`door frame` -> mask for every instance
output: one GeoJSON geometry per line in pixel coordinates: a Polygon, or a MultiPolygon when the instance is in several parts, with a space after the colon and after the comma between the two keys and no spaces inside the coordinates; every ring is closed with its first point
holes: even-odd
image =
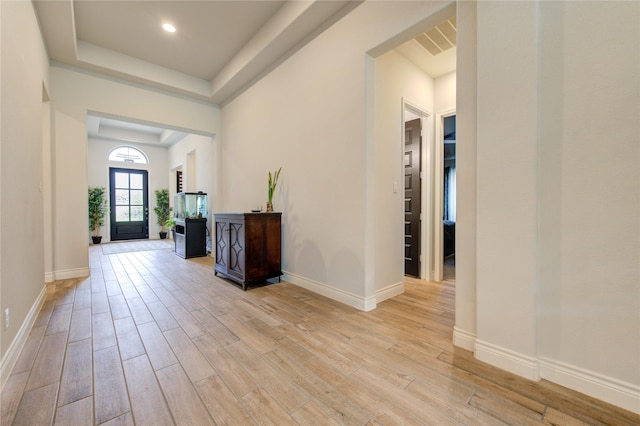
{"type": "MultiPolygon", "coordinates": [[[[420,278],[430,280],[433,275],[433,223],[434,219],[433,210],[434,189],[433,176],[434,147],[433,134],[433,114],[423,107],[403,97],[402,102],[401,127],[401,148],[400,157],[401,171],[404,167],[404,150],[405,142],[404,127],[406,110],[416,115],[421,119],[422,135],[422,140],[420,156],[422,173],[421,180],[421,203],[420,210],[421,214],[420,239],[420,278]]],[[[401,196],[402,211],[404,211],[404,198],[401,196]]],[[[402,254],[404,260],[404,250],[402,254]]],[[[402,216],[404,222],[404,213],[402,216]]]]}
{"type": "Polygon", "coordinates": [[[145,236],[131,239],[148,239],[150,227],[149,222],[150,216],[149,211],[150,207],[149,192],[149,172],[147,169],[143,169],[109,166],[109,235],[110,241],[127,241],[127,239],[114,239],[115,226],[115,208],[114,179],[115,173],[122,172],[139,174],[143,176],[143,192],[144,220],[145,236]]]}
{"type": "Polygon", "coordinates": [[[435,159],[434,171],[435,175],[434,183],[435,185],[434,197],[435,211],[435,218],[440,218],[434,225],[434,270],[433,279],[436,281],[442,281],[443,275],[444,250],[443,245],[444,226],[443,224],[444,202],[444,119],[448,117],[456,115],[456,109],[452,108],[444,111],[436,115],[435,126],[436,130],[435,159]]]}

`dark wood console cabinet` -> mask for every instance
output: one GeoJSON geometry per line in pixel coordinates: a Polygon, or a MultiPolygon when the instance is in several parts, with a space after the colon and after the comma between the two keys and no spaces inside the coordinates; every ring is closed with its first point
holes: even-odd
{"type": "Polygon", "coordinates": [[[281,268],[281,213],[269,212],[271,213],[214,213],[215,228],[215,257],[214,274],[219,274],[242,285],[243,290],[246,290],[248,284],[263,282],[270,278],[280,277],[282,273],[281,268]]]}

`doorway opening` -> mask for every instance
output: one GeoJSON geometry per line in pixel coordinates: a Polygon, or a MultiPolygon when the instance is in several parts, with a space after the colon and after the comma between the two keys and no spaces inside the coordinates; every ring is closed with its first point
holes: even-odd
{"type": "Polygon", "coordinates": [[[443,166],[442,211],[442,235],[443,239],[442,244],[443,263],[442,272],[442,280],[455,282],[455,237],[456,215],[456,115],[451,115],[443,118],[443,155],[442,162],[443,166]]]}
{"type": "Polygon", "coordinates": [[[422,108],[403,98],[403,119],[404,127],[402,144],[404,191],[403,205],[404,211],[404,269],[405,275],[421,279],[431,279],[433,266],[432,225],[433,216],[432,211],[433,201],[432,180],[428,171],[433,169],[431,165],[433,156],[427,153],[433,151],[433,138],[424,136],[431,134],[432,124],[431,115],[422,108]]]}
{"type": "MultiPolygon", "coordinates": [[[[420,278],[420,254],[421,204],[421,149],[422,139],[421,134],[422,126],[420,117],[416,117],[404,123],[404,130],[405,134],[404,141],[404,228],[405,252],[404,256],[405,268],[405,275],[420,278]]],[[[407,114],[412,116],[415,114],[407,114]]]]}

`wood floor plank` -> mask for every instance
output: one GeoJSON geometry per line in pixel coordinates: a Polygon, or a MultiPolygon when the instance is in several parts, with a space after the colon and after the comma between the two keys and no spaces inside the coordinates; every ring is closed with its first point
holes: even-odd
{"type": "Polygon", "coordinates": [[[160,385],[167,400],[168,405],[174,418],[179,419],[180,424],[191,425],[215,425],[213,421],[190,380],[179,364],[175,364],[156,372],[160,385]]]}
{"type": "Polygon", "coordinates": [[[143,342],[147,354],[153,367],[156,371],[178,362],[178,361],[163,334],[154,322],[138,325],[138,330],[143,342]]]}
{"type": "Polygon", "coordinates": [[[241,341],[225,346],[225,348],[233,356],[240,361],[256,380],[277,402],[287,413],[291,413],[309,400],[309,395],[277,370],[251,349],[248,345],[241,341]]]}
{"type": "Polygon", "coordinates": [[[377,376],[373,373],[368,371],[366,367],[362,367],[350,376],[373,391],[383,400],[399,408],[425,424],[454,425],[458,423],[445,413],[436,408],[425,410],[425,404],[420,400],[406,391],[390,385],[385,381],[377,376]]]}
{"type": "Polygon", "coordinates": [[[446,392],[435,386],[432,386],[420,380],[416,380],[409,385],[406,389],[409,393],[424,402],[426,406],[431,406],[444,413],[461,424],[470,425],[493,425],[498,426],[505,423],[494,417],[487,414],[466,402],[472,397],[474,390],[460,384],[451,387],[450,392],[446,392]]]}
{"type": "Polygon", "coordinates": [[[33,327],[17,360],[11,374],[15,374],[31,370],[36,358],[46,330],[46,325],[40,325],[42,326],[33,327]]]}
{"type": "Polygon", "coordinates": [[[326,363],[323,359],[315,358],[304,364],[307,368],[327,383],[329,383],[337,389],[357,406],[374,416],[383,424],[422,425],[424,424],[394,405],[390,405],[383,401],[377,393],[373,390],[363,386],[351,377],[345,375],[326,363]]]}
{"type": "Polygon", "coordinates": [[[153,291],[162,302],[167,309],[174,306],[180,305],[180,303],[164,286],[160,288],[154,288],[153,291]]]}
{"type": "Polygon", "coordinates": [[[337,426],[340,424],[337,422],[325,412],[316,405],[313,401],[309,401],[291,414],[292,418],[301,426],[337,426]]]}
{"type": "Polygon", "coordinates": [[[120,293],[111,296],[108,298],[112,315],[114,320],[124,318],[132,316],[131,315],[127,302],[123,295],[120,293]]]}
{"type": "Polygon", "coordinates": [[[92,323],[91,318],[91,308],[91,307],[73,310],[69,327],[69,335],[68,340],[71,342],[87,339],[92,337],[91,327],[92,323]]]}
{"type": "Polygon", "coordinates": [[[331,416],[337,419],[341,424],[350,425],[359,425],[363,424],[372,417],[371,414],[364,411],[355,405],[347,398],[328,383],[321,379],[304,366],[292,360],[281,352],[270,352],[264,355],[265,359],[275,366],[296,385],[308,393],[312,398],[323,406],[331,416]]]}
{"type": "Polygon", "coordinates": [[[75,297],[73,305],[73,310],[85,309],[91,307],[91,300],[92,296],[90,288],[85,289],[77,288],[76,290],[75,297]]]}
{"type": "Polygon", "coordinates": [[[10,376],[2,389],[0,393],[0,425],[8,425],[12,424],[25,388],[29,375],[29,371],[24,371],[26,372],[15,373],[10,376]]]}
{"type": "Polygon", "coordinates": [[[277,426],[286,425],[296,426],[297,424],[278,404],[263,388],[257,388],[243,397],[242,400],[247,409],[255,420],[261,425],[277,426]]]}
{"type": "Polygon", "coordinates": [[[133,426],[135,425],[133,417],[131,412],[128,412],[124,414],[106,422],[101,424],[101,426],[133,426]]]}
{"type": "Polygon", "coordinates": [[[164,331],[179,327],[179,324],[164,305],[161,301],[151,303],[147,303],[147,307],[153,316],[155,321],[161,330],[164,331]]]}
{"type": "Polygon", "coordinates": [[[134,419],[137,425],[172,425],[173,421],[172,417],[154,373],[153,369],[146,355],[142,355],[137,357],[129,359],[123,362],[123,366],[129,394],[131,402],[131,406],[134,419]]]}
{"type": "Polygon", "coordinates": [[[518,408],[512,404],[504,404],[500,399],[492,398],[488,393],[478,392],[471,399],[469,403],[473,406],[498,419],[507,424],[528,425],[537,425],[542,424],[541,420],[542,416],[537,416],[533,417],[534,413],[530,412],[526,412],[518,408]]]}
{"type": "Polygon", "coordinates": [[[227,314],[217,317],[217,319],[244,342],[257,352],[262,353],[269,352],[272,348],[269,340],[261,335],[231,314],[227,314]]]}
{"type": "Polygon", "coordinates": [[[97,314],[101,313],[110,312],[110,308],[108,298],[106,291],[100,291],[98,292],[92,292],[92,314],[97,314]]]}
{"type": "Polygon", "coordinates": [[[548,425],[579,426],[586,426],[590,423],[586,423],[556,409],[548,407],[545,412],[543,422],[548,425]]]}
{"type": "Polygon", "coordinates": [[[58,383],[54,383],[25,392],[23,395],[14,418],[13,425],[47,425],[52,423],[54,414],[56,396],[58,388],[58,383]]]}
{"type": "Polygon", "coordinates": [[[61,304],[63,305],[58,305],[54,308],[45,333],[46,335],[50,334],[54,334],[62,332],[68,331],[73,306],[70,304],[61,304]]]}
{"type": "Polygon", "coordinates": [[[130,411],[129,399],[119,354],[117,346],[113,346],[94,352],[94,396],[95,420],[97,424],[103,423],[130,411]]]}
{"type": "Polygon", "coordinates": [[[90,277],[56,281],[45,286],[45,300],[13,370],[2,390],[1,424],[95,424],[108,425],[161,424],[308,424],[401,425],[447,424],[484,425],[523,424],[640,426],[640,416],[544,380],[535,383],[475,360],[473,353],[453,347],[455,284],[405,279],[405,293],[382,302],[372,312],[361,312],[287,282],[252,287],[248,292],[214,275],[212,257],[182,259],[169,249],[148,249],[159,243],[171,248],[171,243],[147,240],[121,244],[143,247],[145,251],[104,255],[103,245],[89,246],[90,277]]]}
{"type": "Polygon", "coordinates": [[[75,425],[89,425],[93,423],[93,401],[91,397],[86,397],[86,398],[78,400],[63,406],[59,406],[56,411],[55,421],[54,425],[64,426],[75,425]]]}
{"type": "Polygon", "coordinates": [[[92,314],[92,321],[93,345],[93,351],[98,351],[105,348],[117,345],[117,342],[110,312],[102,312],[104,313],[92,314]]]}
{"type": "Polygon", "coordinates": [[[205,378],[215,374],[215,371],[186,333],[180,328],[176,328],[163,333],[173,350],[180,363],[193,383],[197,382],[205,378]]]}
{"type": "Polygon", "coordinates": [[[135,323],[131,317],[114,320],[114,326],[121,358],[123,361],[141,355],[145,353],[145,348],[139,336],[135,323]]]}
{"type": "Polygon", "coordinates": [[[218,375],[214,375],[196,383],[196,389],[213,419],[217,425],[251,425],[256,423],[224,382],[218,375]]]}
{"type": "Polygon", "coordinates": [[[195,344],[234,394],[238,398],[255,389],[258,385],[254,379],[238,360],[234,357],[225,349],[209,334],[205,334],[194,339],[195,344]]]}
{"type": "Polygon", "coordinates": [[[143,300],[139,297],[132,298],[126,299],[131,313],[136,325],[152,322],[153,321],[153,317],[147,308],[143,300]]]}
{"type": "Polygon", "coordinates": [[[203,334],[206,332],[205,330],[194,317],[186,308],[181,305],[178,305],[168,308],[168,309],[171,314],[190,338],[194,338],[203,334]]]}
{"type": "Polygon", "coordinates": [[[196,318],[209,334],[215,338],[221,345],[224,345],[238,341],[239,337],[237,336],[223,324],[207,311],[203,310],[192,311],[194,318],[196,318]]]}
{"type": "Polygon", "coordinates": [[[57,389],[57,382],[59,381],[63,362],[67,337],[67,332],[60,332],[60,333],[44,336],[34,363],[33,367],[30,372],[30,376],[26,386],[25,391],[30,391],[56,382],[56,391],[57,389]]]}
{"type": "Polygon", "coordinates": [[[93,377],[92,373],[93,365],[92,343],[90,338],[85,340],[68,343],[67,347],[63,371],[61,379],[58,400],[58,406],[63,406],[82,399],[92,395],[93,387],[93,377]]]}

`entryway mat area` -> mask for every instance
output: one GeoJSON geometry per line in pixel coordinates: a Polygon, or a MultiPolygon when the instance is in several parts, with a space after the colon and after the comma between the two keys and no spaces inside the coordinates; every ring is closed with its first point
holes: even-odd
{"type": "Polygon", "coordinates": [[[113,242],[101,244],[102,251],[104,255],[134,252],[167,249],[173,249],[174,245],[173,240],[165,239],[163,240],[138,240],[122,242],[113,242]]]}

